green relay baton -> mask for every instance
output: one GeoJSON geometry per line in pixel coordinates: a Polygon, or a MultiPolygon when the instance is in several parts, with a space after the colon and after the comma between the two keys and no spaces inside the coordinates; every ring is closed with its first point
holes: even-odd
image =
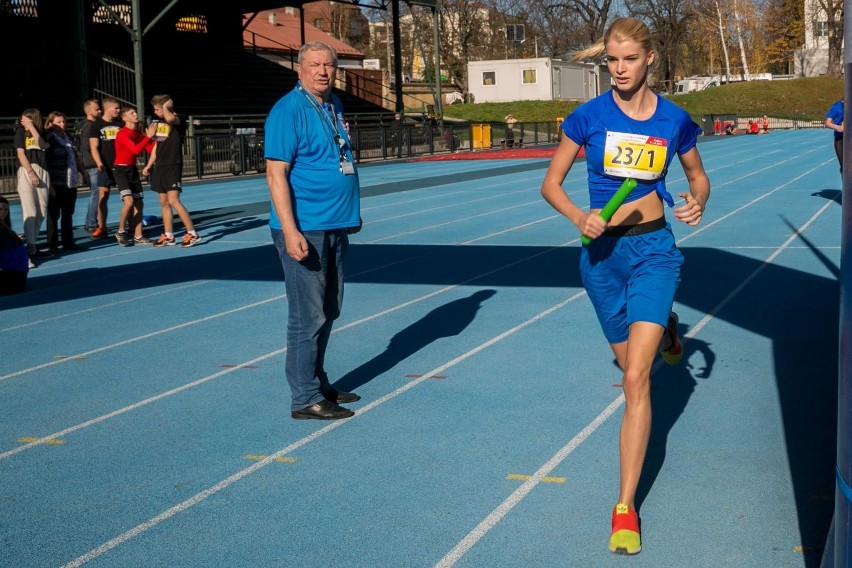
{"type": "MultiPolygon", "coordinates": [[[[616,211],[635,188],[637,184],[636,180],[628,177],[599,213],[599,216],[607,222],[609,222],[616,211]]],[[[585,235],[581,235],[581,243],[586,246],[593,240],[585,235]]]]}

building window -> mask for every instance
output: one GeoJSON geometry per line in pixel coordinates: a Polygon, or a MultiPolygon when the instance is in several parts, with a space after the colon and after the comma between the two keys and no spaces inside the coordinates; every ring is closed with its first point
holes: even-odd
{"type": "Polygon", "coordinates": [[[176,30],[184,32],[207,33],[207,23],[206,16],[202,15],[189,15],[180,18],[176,23],[176,30]]]}
{"type": "MultiPolygon", "coordinates": [[[[102,5],[96,2],[94,5],[95,9],[93,16],[93,22],[96,23],[113,24],[118,25],[118,23],[113,17],[111,13],[102,5]]],[[[131,26],[131,14],[132,12],[130,4],[114,4],[109,7],[126,25],[131,26]]]]}
{"type": "Polygon", "coordinates": [[[324,22],[322,18],[316,18],[313,23],[314,27],[321,29],[323,29],[324,22]]]}
{"type": "Polygon", "coordinates": [[[533,84],[537,83],[537,74],[536,69],[523,69],[522,72],[522,80],[523,84],[533,84]]]}
{"type": "Polygon", "coordinates": [[[814,37],[828,37],[828,21],[818,21],[814,23],[814,37]]]}
{"type": "Polygon", "coordinates": [[[38,18],[38,0],[6,0],[1,2],[0,3],[0,14],[13,16],[38,18]]]}
{"type": "Polygon", "coordinates": [[[487,86],[492,86],[496,85],[496,73],[492,71],[490,72],[482,72],[482,85],[487,86]]]}

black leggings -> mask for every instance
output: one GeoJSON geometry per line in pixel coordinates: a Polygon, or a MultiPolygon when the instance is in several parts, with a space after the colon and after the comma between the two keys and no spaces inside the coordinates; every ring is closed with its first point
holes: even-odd
{"type": "Polygon", "coordinates": [[[48,200],[47,238],[49,247],[53,249],[58,248],[60,241],[59,234],[61,230],[61,241],[63,246],[69,246],[74,244],[73,225],[73,217],[75,209],[77,193],[77,189],[59,185],[53,185],[53,193],[48,200]]]}

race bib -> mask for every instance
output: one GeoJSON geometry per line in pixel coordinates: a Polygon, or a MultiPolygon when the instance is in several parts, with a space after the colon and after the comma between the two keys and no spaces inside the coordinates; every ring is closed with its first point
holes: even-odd
{"type": "Polygon", "coordinates": [[[25,150],[42,150],[38,143],[34,137],[25,137],[25,150]]]}
{"type": "Polygon", "coordinates": [[[116,139],[117,135],[121,128],[122,127],[116,126],[109,126],[102,129],[101,132],[102,139],[109,141],[113,141],[116,139]]]}
{"type": "Polygon", "coordinates": [[[607,132],[604,156],[604,172],[609,175],[626,178],[633,178],[645,180],[655,180],[661,177],[666,163],[667,153],[667,139],[639,134],[613,132],[607,132]]]}
{"type": "Polygon", "coordinates": [[[159,141],[165,141],[169,136],[171,128],[169,124],[164,122],[156,122],[157,128],[154,140],[159,141]]]}

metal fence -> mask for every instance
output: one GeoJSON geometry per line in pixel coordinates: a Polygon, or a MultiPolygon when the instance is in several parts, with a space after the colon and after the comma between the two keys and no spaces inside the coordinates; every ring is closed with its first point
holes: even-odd
{"type": "MultiPolygon", "coordinates": [[[[235,135],[212,134],[188,137],[184,145],[183,176],[185,180],[206,178],[225,175],[238,175],[265,172],[265,162],[263,152],[262,136],[255,134],[243,134],[235,135]]],[[[14,150],[8,146],[0,148],[0,194],[13,196],[16,192],[16,179],[18,164],[14,150]]],[[[144,165],[144,155],[139,162],[144,165]]]]}
{"type": "MultiPolygon", "coordinates": [[[[448,122],[443,125],[427,121],[406,123],[398,130],[385,125],[361,126],[350,122],[350,134],[353,144],[355,158],[358,163],[392,159],[409,158],[457,152],[476,152],[504,148],[516,148],[559,143],[559,123],[553,122],[517,123],[511,131],[505,123],[474,123],[448,122]]],[[[257,174],[265,173],[262,129],[257,127],[219,128],[210,132],[202,132],[196,125],[184,144],[184,180],[197,180],[219,176],[257,174]]],[[[9,136],[0,141],[0,194],[15,195],[16,189],[17,159],[9,136]]],[[[773,119],[771,129],[819,128],[823,126],[822,121],[804,121],[793,119],[786,120],[773,119]]]]}

